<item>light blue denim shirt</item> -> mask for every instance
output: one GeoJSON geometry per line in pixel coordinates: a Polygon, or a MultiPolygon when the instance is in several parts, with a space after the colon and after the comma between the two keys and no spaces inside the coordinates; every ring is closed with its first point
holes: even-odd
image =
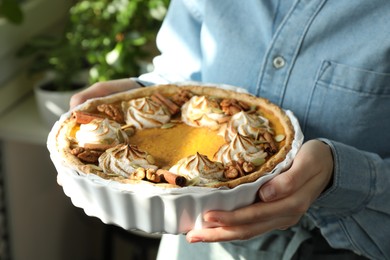
{"type": "Polygon", "coordinates": [[[162,54],[154,59],[155,71],[141,76],[140,80],[158,83],[182,81],[196,81],[229,84],[245,88],[253,94],[265,97],[286,109],[292,110],[298,118],[306,139],[321,138],[332,147],[335,162],[333,186],[319,197],[306,214],[316,225],[332,247],[347,249],[373,259],[390,259],[390,1],[386,0],[225,0],[173,0],[157,39],[158,46],[162,54]]]}

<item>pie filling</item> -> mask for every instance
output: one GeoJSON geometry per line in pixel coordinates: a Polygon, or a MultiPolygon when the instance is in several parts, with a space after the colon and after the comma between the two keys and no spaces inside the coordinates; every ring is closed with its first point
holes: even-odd
{"type": "Polygon", "coordinates": [[[253,181],[281,161],[290,147],[291,139],[291,126],[282,110],[264,99],[224,90],[211,95],[212,88],[198,87],[179,87],[169,85],[147,88],[149,93],[134,95],[127,99],[92,103],[88,109],[73,112],[72,117],[65,121],[66,129],[65,134],[66,144],[65,150],[84,171],[97,174],[101,177],[127,183],[147,182],[156,185],[165,183],[174,186],[186,186],[191,185],[211,187],[225,186],[232,187],[244,182],[253,181]],[[202,88],[211,91],[206,93],[202,88]],[[172,91],[165,91],[168,87],[172,91]]]}
{"type": "Polygon", "coordinates": [[[214,155],[225,142],[224,138],[218,134],[218,131],[205,127],[195,128],[183,123],[181,123],[169,128],[156,128],[144,129],[140,131],[136,131],[134,135],[129,138],[129,143],[137,146],[142,150],[147,151],[152,154],[157,165],[166,166],[172,166],[181,159],[197,153],[203,154],[209,158],[213,158],[214,155]]]}

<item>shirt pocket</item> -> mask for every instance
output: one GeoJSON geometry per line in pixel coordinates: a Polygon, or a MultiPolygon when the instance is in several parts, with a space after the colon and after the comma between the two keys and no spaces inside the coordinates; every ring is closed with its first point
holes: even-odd
{"type": "Polygon", "coordinates": [[[389,156],[390,151],[389,147],[390,139],[390,73],[380,73],[353,67],[329,61],[323,61],[317,74],[314,87],[313,87],[306,114],[304,128],[305,135],[308,139],[320,137],[328,138],[348,144],[364,150],[374,151],[380,154],[389,156]]]}

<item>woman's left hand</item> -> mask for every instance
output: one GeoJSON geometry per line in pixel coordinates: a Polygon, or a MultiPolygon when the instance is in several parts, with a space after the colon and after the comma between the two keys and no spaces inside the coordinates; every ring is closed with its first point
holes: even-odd
{"type": "Polygon", "coordinates": [[[312,140],[303,144],[292,164],[290,168],[262,186],[259,190],[259,195],[260,201],[253,204],[230,212],[224,211],[213,211],[207,212],[204,216],[204,220],[213,224],[214,228],[205,228],[188,232],[186,237],[188,242],[192,243],[199,242],[216,242],[248,239],[275,229],[285,229],[297,223],[313,202],[324,190],[331,181],[333,173],[333,160],[332,153],[329,146],[318,140],[312,140]]]}

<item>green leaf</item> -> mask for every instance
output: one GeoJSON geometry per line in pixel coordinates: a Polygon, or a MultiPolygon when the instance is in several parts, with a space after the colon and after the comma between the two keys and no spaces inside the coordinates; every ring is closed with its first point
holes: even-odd
{"type": "MultiPolygon", "coordinates": [[[[59,31],[55,34],[57,38],[46,36],[33,38],[21,51],[23,57],[30,56],[33,60],[30,68],[30,72],[42,72],[48,69],[55,71],[59,77],[58,82],[69,81],[72,75],[83,69],[89,69],[89,82],[105,81],[139,75],[141,70],[141,62],[149,62],[158,52],[155,46],[155,37],[161,25],[161,20],[157,19],[156,11],[161,13],[168,6],[169,0],[77,0],[70,9],[69,18],[63,32],[59,31]],[[150,9],[158,9],[153,11],[150,9]]],[[[17,0],[5,0],[13,2],[17,0]]]]}
{"type": "Polygon", "coordinates": [[[24,21],[24,16],[19,3],[15,0],[2,0],[2,2],[0,2],[0,15],[4,16],[7,19],[11,22],[15,24],[20,24],[24,21]]]}

